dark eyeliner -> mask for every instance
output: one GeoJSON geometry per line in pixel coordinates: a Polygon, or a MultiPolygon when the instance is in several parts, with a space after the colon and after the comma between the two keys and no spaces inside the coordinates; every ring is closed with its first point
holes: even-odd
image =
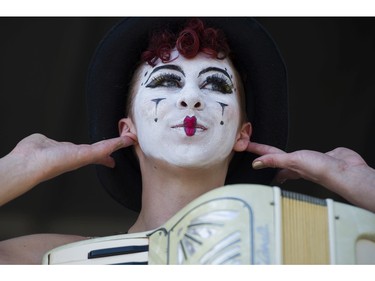
{"type": "Polygon", "coordinates": [[[166,87],[180,87],[181,77],[177,75],[169,73],[165,73],[156,76],[152,78],[150,82],[146,85],[147,88],[166,87]]]}
{"type": "Polygon", "coordinates": [[[233,87],[232,83],[229,83],[228,80],[223,77],[219,74],[215,74],[206,78],[205,82],[203,83],[202,88],[206,87],[207,85],[211,85],[211,88],[208,89],[215,91],[218,91],[224,94],[229,94],[233,93],[233,87]]]}

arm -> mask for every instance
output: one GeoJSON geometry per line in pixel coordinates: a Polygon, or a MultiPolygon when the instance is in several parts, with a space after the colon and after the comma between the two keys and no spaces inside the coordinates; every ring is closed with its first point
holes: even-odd
{"type": "Polygon", "coordinates": [[[254,160],[253,165],[254,169],[259,169],[268,167],[279,168],[281,169],[276,178],[279,183],[289,179],[295,179],[302,178],[317,183],[338,194],[353,204],[371,211],[375,213],[375,170],[367,165],[361,156],[352,150],[345,148],[337,148],[324,154],[316,151],[302,150],[290,153],[287,153],[274,147],[256,143],[250,142],[246,151],[260,155],[262,156],[254,160]]]}
{"type": "MultiPolygon", "coordinates": [[[[81,167],[93,163],[105,165],[109,167],[114,167],[114,161],[109,155],[116,150],[133,144],[137,140],[130,132],[124,136],[103,141],[90,145],[83,144],[79,145],[66,142],[57,142],[39,134],[34,134],[27,137],[18,143],[16,147],[6,156],[0,159],[0,206],[26,192],[39,183],[64,173],[81,167]]],[[[69,243],[82,240],[87,238],[81,236],[71,235],[49,234],[36,234],[9,239],[0,242],[0,264],[41,264],[43,256],[46,252],[56,247],[69,243]]]]}
{"type": "Polygon", "coordinates": [[[20,141],[14,149],[7,155],[0,159],[0,207],[4,204],[26,192],[36,185],[61,174],[93,163],[105,165],[109,167],[114,167],[114,161],[109,155],[116,150],[134,144],[134,141],[131,135],[106,140],[90,145],[83,144],[79,145],[66,142],[57,142],[39,134],[33,134],[20,141]]]}

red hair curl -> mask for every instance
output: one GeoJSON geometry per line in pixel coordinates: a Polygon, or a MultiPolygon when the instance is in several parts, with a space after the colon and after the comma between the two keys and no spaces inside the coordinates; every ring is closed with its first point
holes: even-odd
{"type": "Polygon", "coordinates": [[[141,59],[154,67],[158,58],[164,63],[172,61],[171,54],[172,51],[175,47],[181,55],[189,59],[194,58],[197,54],[201,52],[206,54],[213,58],[223,59],[229,55],[230,50],[224,35],[220,30],[208,27],[205,26],[202,20],[198,19],[192,19],[187,24],[183,30],[177,35],[165,30],[152,36],[149,43],[147,50],[142,53],[141,59]]]}

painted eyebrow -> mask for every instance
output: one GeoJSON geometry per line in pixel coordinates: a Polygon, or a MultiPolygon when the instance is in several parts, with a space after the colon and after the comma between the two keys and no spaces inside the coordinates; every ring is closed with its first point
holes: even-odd
{"type": "Polygon", "coordinates": [[[146,85],[149,79],[152,75],[153,73],[162,69],[170,69],[175,70],[179,72],[185,77],[185,75],[184,71],[181,69],[182,68],[176,65],[161,65],[163,66],[159,66],[153,69],[153,70],[150,74],[145,83],[146,85]]]}
{"type": "Polygon", "coordinates": [[[221,73],[228,77],[230,79],[231,83],[232,81],[229,74],[228,73],[228,72],[223,69],[216,67],[208,67],[199,72],[198,77],[203,74],[211,71],[216,71],[221,73]]]}

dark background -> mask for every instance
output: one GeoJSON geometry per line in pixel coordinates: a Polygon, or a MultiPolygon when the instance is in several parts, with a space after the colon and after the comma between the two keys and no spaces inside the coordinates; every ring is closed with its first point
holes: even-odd
{"type": "MultiPolygon", "coordinates": [[[[278,17],[274,18],[258,18],[277,42],[288,68],[290,100],[290,138],[288,150],[309,149],[325,152],[339,146],[351,148],[361,154],[371,167],[375,167],[375,125],[375,18],[318,18],[278,17]]],[[[0,18],[0,157],[4,156],[23,138],[37,131],[55,140],[79,143],[88,143],[87,118],[84,93],[86,71],[91,57],[97,44],[109,28],[117,22],[119,18],[37,18],[0,18]]],[[[93,166],[88,166],[43,183],[27,193],[0,208],[0,240],[16,236],[37,233],[67,233],[91,236],[98,236],[124,233],[136,215],[113,201],[99,185],[93,166]]],[[[344,202],[340,197],[314,184],[299,180],[283,184],[283,188],[323,198],[329,197],[344,202]]]]}

